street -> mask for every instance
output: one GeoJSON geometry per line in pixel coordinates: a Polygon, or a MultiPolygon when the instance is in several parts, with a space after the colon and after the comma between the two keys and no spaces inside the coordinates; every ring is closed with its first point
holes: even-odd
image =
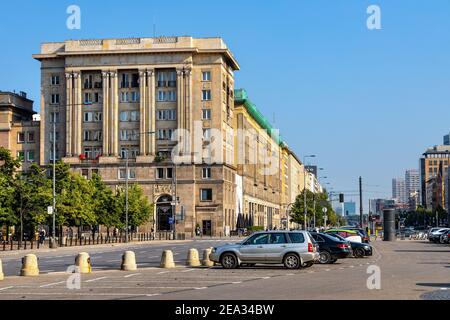
{"type": "Polygon", "coordinates": [[[66,268],[72,264],[77,250],[65,250],[62,255],[59,251],[39,253],[41,275],[35,278],[17,277],[20,267],[19,255],[3,257],[5,280],[0,282],[0,299],[76,299],[113,299],[212,300],[250,300],[319,299],[323,300],[350,299],[450,299],[449,269],[450,265],[450,247],[422,241],[372,242],[375,250],[374,256],[362,259],[348,258],[331,265],[315,265],[309,268],[292,271],[278,266],[259,266],[226,271],[219,266],[208,268],[203,267],[193,268],[183,266],[189,248],[198,248],[201,256],[202,249],[228,242],[204,240],[191,242],[151,244],[133,244],[107,248],[97,248],[85,250],[91,254],[93,270],[92,274],[82,275],[80,290],[69,290],[66,286],[66,282],[70,275],[65,272],[66,268]],[[127,249],[135,250],[139,270],[132,272],[119,271],[122,253],[127,249]],[[367,288],[368,266],[379,266],[381,273],[381,288],[372,290],[367,288]],[[177,269],[160,269],[159,264],[162,250],[173,249],[177,269]]]}

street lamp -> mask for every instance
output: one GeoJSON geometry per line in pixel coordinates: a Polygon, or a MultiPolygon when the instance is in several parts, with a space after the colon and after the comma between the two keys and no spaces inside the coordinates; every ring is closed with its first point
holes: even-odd
{"type": "MultiPolygon", "coordinates": [[[[129,219],[128,215],[129,207],[129,190],[128,192],[129,186],[129,149],[127,148],[125,152],[126,156],[126,188],[125,192],[126,200],[125,208],[126,222],[126,228],[125,232],[126,236],[126,241],[124,242],[128,243],[129,241],[129,219]]],[[[151,135],[149,134],[154,134],[157,132],[144,132],[140,133],[136,133],[132,135],[133,137],[140,136],[146,134],[151,135]]]]}
{"type": "Polygon", "coordinates": [[[304,228],[305,232],[307,229],[306,225],[307,213],[307,206],[306,187],[306,176],[307,172],[306,167],[306,158],[314,158],[317,156],[315,155],[307,155],[303,157],[304,173],[304,228]]]}

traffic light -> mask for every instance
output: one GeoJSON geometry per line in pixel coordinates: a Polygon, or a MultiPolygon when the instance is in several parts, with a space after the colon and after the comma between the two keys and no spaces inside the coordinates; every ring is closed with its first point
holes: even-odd
{"type": "Polygon", "coordinates": [[[339,199],[340,203],[344,203],[345,202],[344,199],[344,194],[342,193],[340,194],[339,195],[339,199]]]}

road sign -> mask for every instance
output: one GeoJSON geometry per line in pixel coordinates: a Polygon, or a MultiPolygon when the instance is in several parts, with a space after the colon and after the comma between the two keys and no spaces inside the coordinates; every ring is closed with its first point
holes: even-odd
{"type": "Polygon", "coordinates": [[[53,206],[48,206],[47,211],[48,209],[48,214],[51,215],[53,214],[53,206]]]}
{"type": "Polygon", "coordinates": [[[322,210],[324,214],[325,213],[328,211],[326,207],[325,206],[322,210]]]}

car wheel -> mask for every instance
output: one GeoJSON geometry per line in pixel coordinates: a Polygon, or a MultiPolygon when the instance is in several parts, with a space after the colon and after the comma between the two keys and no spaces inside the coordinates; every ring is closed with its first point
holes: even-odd
{"type": "Polygon", "coordinates": [[[231,253],[226,253],[222,255],[221,260],[221,264],[224,269],[234,269],[238,267],[238,264],[237,259],[235,255],[231,253]]]}
{"type": "Polygon", "coordinates": [[[299,256],[295,255],[297,254],[287,254],[284,259],[284,266],[288,269],[297,269],[300,267],[301,263],[299,256]]]}
{"type": "Polygon", "coordinates": [[[354,255],[357,258],[363,258],[365,255],[364,250],[361,248],[357,248],[356,250],[355,248],[354,255]]]}
{"type": "Polygon", "coordinates": [[[332,260],[331,254],[327,251],[321,251],[320,254],[319,258],[319,262],[322,264],[327,264],[331,262],[332,260]]]}

